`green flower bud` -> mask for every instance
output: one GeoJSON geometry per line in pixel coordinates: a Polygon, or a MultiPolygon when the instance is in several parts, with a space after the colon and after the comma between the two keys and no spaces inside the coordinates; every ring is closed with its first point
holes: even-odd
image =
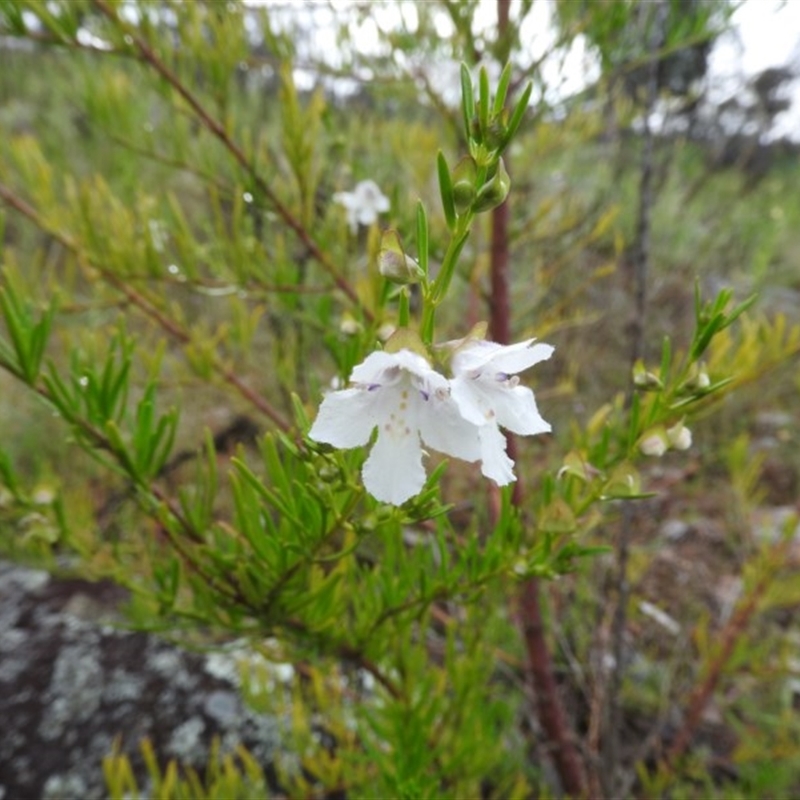
{"type": "Polygon", "coordinates": [[[510,177],[507,172],[504,165],[502,157],[498,163],[497,169],[494,175],[480,190],[474,203],[472,208],[475,213],[481,213],[492,209],[502,204],[507,197],[510,190],[510,177]]]}
{"type": "Polygon", "coordinates": [[[462,214],[470,208],[475,200],[476,194],[477,167],[473,157],[466,156],[460,160],[452,172],[451,177],[452,181],[454,202],[457,213],[462,214]]]}

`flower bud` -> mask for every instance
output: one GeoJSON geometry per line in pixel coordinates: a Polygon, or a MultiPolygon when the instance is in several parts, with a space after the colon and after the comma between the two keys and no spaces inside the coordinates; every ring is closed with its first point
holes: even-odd
{"type": "Polygon", "coordinates": [[[362,331],[363,327],[359,321],[349,314],[342,315],[339,325],[339,329],[341,333],[348,336],[352,336],[356,335],[362,331]]]}
{"type": "Polygon", "coordinates": [[[460,160],[452,172],[453,199],[457,213],[462,214],[470,208],[476,197],[476,191],[477,169],[475,161],[472,157],[466,156],[460,160]]]}
{"type": "Polygon", "coordinates": [[[408,284],[417,283],[423,276],[422,270],[418,263],[405,254],[396,231],[388,230],[382,235],[381,244],[378,256],[378,264],[380,273],[388,280],[400,284],[408,284]]]}
{"type": "Polygon", "coordinates": [[[668,451],[669,443],[666,432],[661,428],[657,428],[647,433],[639,442],[639,449],[645,455],[655,457],[661,457],[668,451]]]}
{"type": "Polygon", "coordinates": [[[503,158],[499,159],[497,169],[494,175],[480,190],[472,207],[475,213],[481,213],[492,209],[502,204],[507,197],[510,190],[510,177],[507,172],[504,165],[503,158]]]}
{"type": "Polygon", "coordinates": [[[667,429],[666,433],[668,442],[671,447],[677,450],[686,450],[692,445],[692,435],[689,429],[679,422],[675,425],[667,429]]]}
{"type": "Polygon", "coordinates": [[[692,365],[688,376],[679,388],[680,394],[692,394],[703,393],[710,385],[710,378],[704,366],[699,367],[696,363],[692,365]]]}
{"type": "Polygon", "coordinates": [[[663,385],[660,379],[654,374],[647,371],[642,360],[638,359],[634,365],[633,370],[633,383],[636,388],[648,391],[656,391],[662,389],[663,385]]]}

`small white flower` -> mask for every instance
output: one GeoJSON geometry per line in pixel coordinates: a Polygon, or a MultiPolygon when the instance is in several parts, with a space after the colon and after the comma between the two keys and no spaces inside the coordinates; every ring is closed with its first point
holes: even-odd
{"type": "Polygon", "coordinates": [[[356,232],[359,224],[367,226],[377,221],[379,214],[389,211],[390,203],[373,180],[365,180],[358,183],[352,192],[338,192],[333,195],[333,200],[346,208],[347,220],[352,232],[356,232]]]}
{"type": "Polygon", "coordinates": [[[666,434],[662,429],[648,434],[640,441],[639,446],[640,451],[645,455],[655,457],[661,457],[666,453],[669,445],[666,434]]]}
{"type": "Polygon", "coordinates": [[[546,344],[533,345],[534,339],[507,346],[479,339],[471,339],[457,348],[452,359],[454,377],[451,383],[452,395],[463,417],[478,427],[481,450],[482,473],[500,485],[505,485],[515,480],[513,469],[514,463],[506,454],[506,441],[499,425],[518,435],[532,435],[551,431],[551,426],[539,414],[533,393],[529,388],[519,385],[518,373],[550,357],[555,348],[546,344]]]}
{"type": "Polygon", "coordinates": [[[678,423],[672,427],[667,429],[666,433],[668,442],[671,447],[677,450],[687,450],[692,445],[692,435],[690,430],[681,423],[678,423]]]}
{"type": "Polygon", "coordinates": [[[340,321],[339,328],[340,332],[348,336],[353,336],[359,334],[362,330],[362,325],[355,318],[348,314],[342,317],[340,321]]]}
{"type": "Polygon", "coordinates": [[[447,380],[432,368],[423,357],[406,348],[394,353],[375,351],[353,369],[350,388],[330,393],[323,400],[317,417],[309,433],[311,439],[342,448],[351,448],[367,444],[374,429],[378,429],[377,439],[361,473],[365,488],[378,500],[398,505],[419,493],[427,476],[422,463],[422,443],[443,453],[469,461],[477,461],[481,454],[478,429],[459,414],[459,410],[451,396],[447,380]]]}

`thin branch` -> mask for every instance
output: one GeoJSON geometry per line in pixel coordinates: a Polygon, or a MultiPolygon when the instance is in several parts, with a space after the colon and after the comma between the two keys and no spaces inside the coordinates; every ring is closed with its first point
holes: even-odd
{"type": "MultiPolygon", "coordinates": [[[[541,587],[538,578],[529,578],[523,582],[518,598],[517,611],[518,623],[526,649],[529,679],[534,689],[538,719],[552,749],[552,758],[565,792],[577,797],[586,793],[586,779],[576,744],[576,738],[569,726],[556,679],[552,658],[546,638],[545,624],[541,607],[541,587]]],[[[509,203],[505,202],[492,211],[492,223],[490,263],[491,295],[489,299],[490,320],[489,327],[491,338],[497,343],[508,344],[511,340],[511,321],[509,237],[509,203]]],[[[498,39],[503,39],[509,23],[510,0],[497,0],[498,26],[498,39]]],[[[513,487],[512,502],[518,509],[524,505],[524,492],[519,478],[513,487]]],[[[506,434],[508,455],[513,461],[516,456],[516,442],[510,434],[506,434]]],[[[496,495],[492,505],[496,507],[496,495]]]]}
{"type": "Polygon", "coordinates": [[[230,136],[223,125],[208,112],[200,101],[139,34],[135,27],[125,25],[105,0],[93,0],[95,7],[117,26],[124,26],[144,61],[152,67],[178,94],[189,106],[206,129],[221,142],[254,183],[286,225],[292,229],[311,255],[329,275],[337,286],[360,311],[367,321],[373,321],[373,313],[364,306],[353,287],[340,273],[329,257],[316,242],[304,226],[277,196],[240,147],[230,136]]]}
{"type": "MultiPolygon", "coordinates": [[[[76,241],[66,234],[50,227],[34,208],[15,194],[6,185],[0,184],[0,198],[9,206],[21,213],[67,249],[85,259],[87,263],[102,274],[105,280],[126,297],[128,301],[156,323],[167,333],[183,345],[191,344],[192,340],[190,333],[164,313],[141,293],[127,284],[118,276],[84,255],[76,241]]],[[[288,420],[263,397],[246,384],[237,374],[214,357],[211,365],[213,370],[225,382],[232,386],[253,406],[275,423],[277,427],[288,432],[292,427],[288,420]]]]}

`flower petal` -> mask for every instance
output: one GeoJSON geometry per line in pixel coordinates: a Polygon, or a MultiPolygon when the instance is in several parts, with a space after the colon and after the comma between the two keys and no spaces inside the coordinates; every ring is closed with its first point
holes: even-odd
{"type": "Polygon", "coordinates": [[[480,437],[482,457],[482,474],[495,481],[498,485],[503,486],[516,480],[513,470],[514,462],[507,454],[506,449],[507,442],[505,437],[496,425],[484,425],[480,430],[480,437]]]}
{"type": "Polygon", "coordinates": [[[439,398],[435,393],[427,402],[420,400],[420,409],[418,413],[418,423],[423,442],[430,447],[444,454],[470,462],[479,460],[481,453],[478,427],[462,415],[459,405],[449,396],[439,398]]]}
{"type": "Polygon", "coordinates": [[[551,426],[541,416],[538,411],[533,392],[527,387],[519,386],[512,388],[498,384],[498,388],[486,393],[487,382],[480,381],[480,388],[485,394],[495,412],[497,423],[512,432],[521,435],[532,435],[551,431],[551,426]]]}
{"type": "MultiPolygon", "coordinates": [[[[439,377],[446,385],[446,380],[433,370],[428,362],[421,356],[407,349],[402,349],[395,353],[380,351],[373,352],[360,364],[353,368],[350,378],[353,382],[367,385],[376,384],[384,384],[386,380],[386,372],[390,370],[396,373],[399,368],[405,370],[421,378],[435,380],[439,377]]],[[[396,378],[391,381],[395,382],[396,378]]]]}
{"type": "Polygon", "coordinates": [[[493,379],[497,373],[509,375],[516,374],[550,357],[555,349],[551,346],[541,343],[531,347],[535,339],[529,339],[512,345],[503,345],[483,340],[473,340],[456,352],[453,359],[453,368],[456,375],[465,375],[471,372],[480,372],[493,379]]]}
{"type": "Polygon", "coordinates": [[[424,485],[426,476],[422,463],[422,451],[417,430],[412,430],[406,435],[390,435],[380,434],[362,470],[363,485],[371,495],[380,501],[399,505],[419,493],[424,485]]]}
{"type": "Polygon", "coordinates": [[[555,349],[550,345],[542,343],[530,346],[534,340],[530,340],[506,347],[491,360],[491,367],[500,373],[511,375],[521,372],[542,361],[549,359],[555,349]]]}
{"type": "Polygon", "coordinates": [[[489,413],[491,408],[485,397],[484,393],[476,391],[476,380],[462,377],[456,377],[451,382],[451,395],[464,419],[475,425],[483,425],[490,421],[492,415],[489,413]]]}
{"type": "Polygon", "coordinates": [[[307,436],[315,441],[327,443],[339,448],[350,448],[366,444],[375,426],[379,424],[383,416],[381,405],[381,398],[376,394],[362,388],[351,388],[329,393],[323,400],[316,419],[307,436]]]}

